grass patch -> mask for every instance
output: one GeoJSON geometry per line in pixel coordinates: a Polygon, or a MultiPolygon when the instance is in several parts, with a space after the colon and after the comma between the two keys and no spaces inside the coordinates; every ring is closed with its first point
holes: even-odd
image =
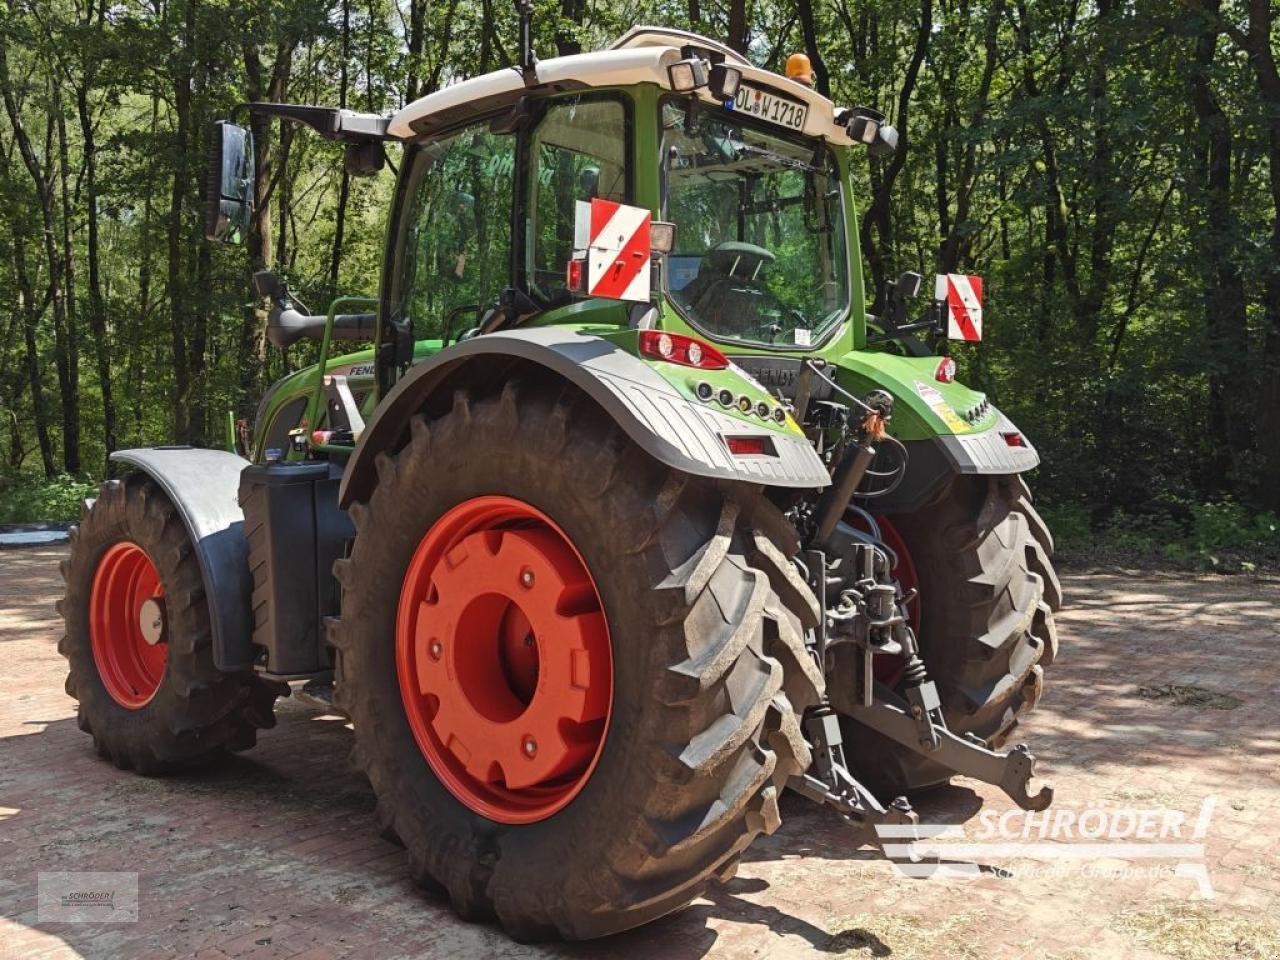
{"type": "Polygon", "coordinates": [[[1160,952],[1178,960],[1223,960],[1230,957],[1246,960],[1270,960],[1280,955],[1280,931],[1256,920],[1210,912],[1198,906],[1176,905],[1157,909],[1117,915],[1112,921],[1113,927],[1129,936],[1140,945],[1160,952]]]}
{"type": "Polygon", "coordinates": [[[1165,702],[1175,706],[1189,706],[1217,710],[1233,710],[1242,705],[1243,701],[1230,695],[1216,693],[1200,687],[1174,684],[1139,687],[1136,692],[1139,697],[1152,701],[1165,702]]]}

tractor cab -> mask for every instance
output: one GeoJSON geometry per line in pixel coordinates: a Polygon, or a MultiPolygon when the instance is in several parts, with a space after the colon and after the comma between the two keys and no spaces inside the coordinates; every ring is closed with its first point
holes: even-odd
{"type": "Polygon", "coordinates": [[[850,240],[851,204],[841,152],[856,143],[888,146],[896,136],[873,111],[839,109],[804,83],[760,69],[717,42],[691,33],[637,26],[606,51],[553,59],[464,81],[411,103],[389,120],[386,135],[408,144],[389,246],[383,299],[389,317],[409,318],[420,335],[438,335],[445,342],[467,331],[486,332],[508,326],[564,322],[559,310],[587,301],[638,304],[651,309],[611,311],[619,323],[681,332],[738,347],[808,353],[844,332],[851,347],[855,336],[847,322],[861,308],[860,277],[850,240]]]}
{"type": "MultiPolygon", "coordinates": [[[[388,144],[403,145],[379,294],[368,315],[336,314],[334,323],[302,313],[274,274],[259,278],[258,291],[272,303],[268,335],[281,346],[304,337],[328,340],[321,367],[361,370],[362,420],[409,367],[464,339],[501,330],[582,323],[605,333],[653,329],[693,338],[733,356],[764,355],[751,369],[778,381],[768,357],[823,355],[832,359],[866,342],[865,315],[846,153],[855,146],[891,151],[897,135],[874,110],[837,107],[796,76],[774,75],[713,40],[683,31],[636,26],[607,50],[528,63],[459,82],[411,103],[389,118],[278,104],[253,104],[249,110],[305,124],[347,145],[348,171],[374,173],[388,144]],[[345,340],[375,341],[371,354],[331,359],[329,344],[345,340]]],[[[280,405],[316,376],[307,373],[275,388],[261,411],[250,452],[257,458],[313,453],[278,443],[291,429],[303,444],[319,427],[332,434],[328,403],[317,388],[304,416],[277,417],[280,405]]],[[[227,225],[248,223],[251,171],[252,142],[246,131],[223,124],[222,190],[209,209],[209,236],[239,235],[227,225]]],[[[784,423],[782,405],[751,390],[748,415],[763,403],[768,418],[784,423]]],[[[738,415],[743,393],[733,389],[727,415],[738,415]]],[[[794,359],[780,382],[796,387],[794,359]]],[[[699,389],[676,377],[678,390],[699,389]]]]}

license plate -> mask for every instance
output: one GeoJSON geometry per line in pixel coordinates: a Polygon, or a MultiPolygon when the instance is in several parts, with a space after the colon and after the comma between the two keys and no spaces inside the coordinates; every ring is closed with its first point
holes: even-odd
{"type": "Polygon", "coordinates": [[[735,101],[735,108],[743,112],[797,131],[803,131],[807,114],[807,104],[787,99],[745,83],[741,83],[735,101]]]}

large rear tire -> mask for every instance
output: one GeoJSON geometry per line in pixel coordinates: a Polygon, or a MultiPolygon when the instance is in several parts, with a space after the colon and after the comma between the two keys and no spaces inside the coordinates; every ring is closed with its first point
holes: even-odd
{"type": "Polygon", "coordinates": [[[195,552],[175,508],[160,488],[145,474],[104,482],[97,499],[83,504],[80,524],[70,531],[71,550],[61,567],[67,590],[57,605],[66,629],[57,649],[68,659],[67,693],[78,701],[78,726],[92,736],[98,753],[122,768],[148,774],[196,764],[255,744],[257,730],[275,725],[274,700],[289,688],[248,673],[224,673],[214,665],[208,604],[195,552]],[[140,616],[148,611],[146,630],[140,616]]]}
{"type": "Polygon", "coordinates": [[[350,509],[358,533],[350,557],[334,568],[344,588],[342,621],[330,632],[338,652],[336,702],[355,722],[356,758],[375,788],[381,825],[405,844],[418,883],[445,892],[466,919],[495,917],[516,939],[591,938],[634,927],[678,908],[699,895],[710,879],[730,876],[748,843],[779,825],[778,793],[811,762],[797,719],[817,699],[823,681],[804,650],[803,631],[818,613],[812,596],[776,546],[755,524],[773,508],[752,490],[729,490],[663,468],[636,448],[594,405],[572,390],[557,396],[508,384],[499,397],[457,396],[452,410],[431,420],[419,416],[404,449],[378,459],[379,482],[369,502],[350,509]],[[545,740],[546,711],[559,709],[576,752],[545,740]],[[547,580],[571,584],[558,605],[533,596],[547,580]],[[574,678],[554,667],[566,646],[575,647],[574,678]],[[532,673],[518,642],[527,629],[538,662],[532,673]],[[572,620],[548,629],[552,606],[572,620]],[[484,558],[467,577],[453,575],[478,556],[484,558]],[[539,763],[554,749],[542,774],[522,762],[539,763]]]}
{"type": "MultiPolygon", "coordinates": [[[[1043,692],[1044,670],[1057,655],[1058,642],[1053,614],[1061,604],[1061,588],[1051,562],[1054,544],[1046,526],[1034,509],[1026,485],[1019,476],[957,476],[938,499],[915,513],[891,517],[892,526],[909,554],[920,595],[916,626],[922,657],[939,691],[947,724],[953,731],[976,734],[992,748],[1006,743],[1020,719],[1033,709],[1043,692]]],[[[947,781],[951,771],[853,721],[844,719],[850,762],[860,780],[884,798],[920,790],[947,781]]]]}

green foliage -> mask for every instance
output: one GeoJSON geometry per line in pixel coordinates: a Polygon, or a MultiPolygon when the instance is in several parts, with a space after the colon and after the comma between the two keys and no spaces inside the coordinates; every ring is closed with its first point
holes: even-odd
{"type": "MultiPolygon", "coordinates": [[[[1033,481],[1066,549],[1115,550],[1198,565],[1276,549],[1269,511],[1280,507],[1280,213],[1271,186],[1280,168],[1280,104],[1265,80],[1278,48],[1275,6],[1222,0],[1220,19],[1197,13],[1200,3],[979,2],[731,0],[717,4],[646,0],[594,5],[538,0],[534,22],[539,56],[603,48],[636,23],[668,24],[736,43],[756,65],[775,71],[806,42],[835,103],[880,108],[903,134],[893,161],[851,153],[853,196],[869,306],[885,280],[905,270],[977,273],[985,278],[984,343],[952,346],[963,378],[986,393],[1035,442],[1044,462],[1033,481]]],[[[0,320],[0,458],[11,475],[103,472],[108,448],[179,440],[220,445],[224,410],[250,416],[268,383],[314,358],[315,344],[265,349],[248,284],[252,269],[273,266],[316,312],[338,293],[373,294],[379,283],[393,176],[343,180],[341,146],[300,130],[263,127],[259,141],[272,181],[258,249],[214,249],[201,240],[202,164],[211,122],[257,97],[386,113],[462,79],[505,68],[516,58],[516,18],[512,3],[409,0],[216,0],[76,5],[63,0],[17,0],[0,7],[0,320]]],[[[414,297],[440,299],[436,279],[459,246],[446,219],[435,229],[414,297]]],[[[789,224],[768,245],[793,263],[808,239],[789,224]]],[[[778,287],[790,303],[806,292],[803,272],[778,287]]],[[[477,220],[494,197],[468,187],[477,220]]],[[[6,480],[6,505],[29,496],[6,480]]]]}
{"type": "Polygon", "coordinates": [[[60,474],[48,479],[26,476],[0,475],[0,524],[53,521],[73,521],[79,518],[81,502],[86,498],[96,496],[98,483],[60,474]]]}
{"type": "Polygon", "coordinates": [[[1164,511],[1143,513],[1116,511],[1094,522],[1085,508],[1072,504],[1041,509],[1054,534],[1059,557],[1069,564],[1102,563],[1160,565],[1189,570],[1231,572],[1280,571],[1280,519],[1275,513],[1254,511],[1232,500],[1182,505],[1164,511]]]}

